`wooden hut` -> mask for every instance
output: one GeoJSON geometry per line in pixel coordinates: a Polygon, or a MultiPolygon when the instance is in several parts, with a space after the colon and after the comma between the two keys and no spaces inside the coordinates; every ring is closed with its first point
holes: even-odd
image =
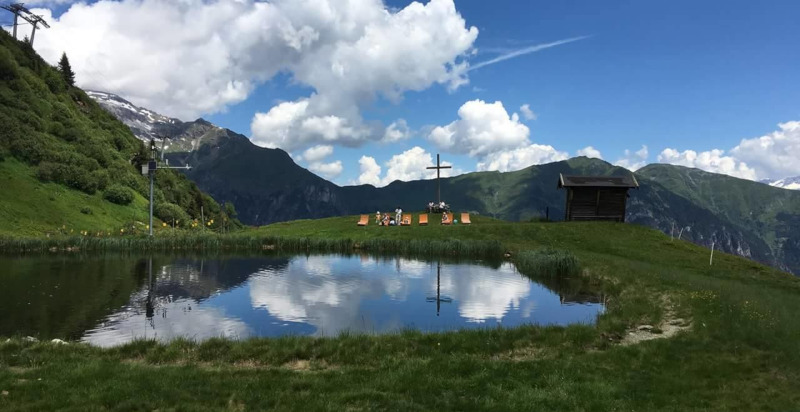
{"type": "Polygon", "coordinates": [[[633,174],[625,176],[566,176],[560,174],[558,185],[558,189],[566,189],[566,194],[565,221],[601,220],[623,222],[625,218],[628,190],[640,187],[633,174]]]}

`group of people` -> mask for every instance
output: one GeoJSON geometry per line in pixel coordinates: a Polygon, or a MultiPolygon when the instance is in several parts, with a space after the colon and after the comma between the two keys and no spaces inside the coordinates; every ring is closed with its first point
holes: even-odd
{"type": "Polygon", "coordinates": [[[379,211],[376,212],[375,218],[376,224],[380,225],[389,226],[395,226],[401,224],[402,214],[402,209],[398,206],[393,217],[390,212],[383,213],[383,214],[379,211]]]}
{"type": "Polygon", "coordinates": [[[449,205],[447,205],[444,201],[436,202],[430,201],[428,204],[427,208],[427,212],[430,213],[441,213],[449,211],[449,205]]]}

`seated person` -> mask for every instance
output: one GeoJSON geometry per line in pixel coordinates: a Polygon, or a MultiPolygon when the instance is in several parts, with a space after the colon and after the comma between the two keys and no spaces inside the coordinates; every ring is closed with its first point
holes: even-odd
{"type": "Polygon", "coordinates": [[[387,213],[386,212],[383,216],[382,223],[384,226],[388,226],[389,224],[389,214],[387,213]]]}
{"type": "Polygon", "coordinates": [[[443,213],[442,216],[442,223],[449,223],[449,219],[448,221],[449,215],[447,213],[443,213]]]}
{"type": "Polygon", "coordinates": [[[378,211],[375,216],[375,222],[376,224],[380,224],[381,220],[381,213],[378,211]]]}
{"type": "Polygon", "coordinates": [[[390,227],[391,226],[395,226],[396,224],[396,222],[394,218],[391,218],[389,222],[390,227]]]}

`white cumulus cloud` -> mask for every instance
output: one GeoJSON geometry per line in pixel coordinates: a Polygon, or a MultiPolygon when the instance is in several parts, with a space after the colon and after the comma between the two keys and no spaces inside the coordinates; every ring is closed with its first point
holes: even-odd
{"type": "Polygon", "coordinates": [[[730,154],[740,161],[745,162],[754,170],[759,178],[771,178],[775,179],[800,175],[800,120],[778,124],[779,130],[757,138],[743,139],[737,146],[730,150],[730,154]]]}
{"type": "Polygon", "coordinates": [[[519,148],[528,144],[529,128],[519,121],[519,116],[515,113],[509,115],[501,101],[487,103],[482,100],[477,99],[464,103],[458,110],[459,119],[445,126],[438,126],[430,131],[428,138],[440,148],[450,152],[468,154],[475,157],[482,157],[495,152],[519,148]]]}
{"type": "MultiPolygon", "coordinates": [[[[393,155],[384,165],[386,171],[385,175],[381,177],[382,168],[372,156],[362,156],[359,161],[360,175],[354,183],[359,184],[371,184],[375,186],[384,186],[397,180],[402,181],[410,181],[436,178],[435,170],[426,169],[435,165],[433,155],[419,146],[416,146],[399,154],[393,155]]],[[[442,161],[442,166],[451,166],[451,169],[441,169],[441,177],[449,177],[464,173],[460,168],[452,168],[452,162],[442,161]]]]}
{"type": "MultiPolygon", "coordinates": [[[[458,110],[459,119],[445,126],[439,126],[432,128],[428,135],[428,139],[441,149],[453,153],[465,154],[478,159],[477,170],[482,171],[492,170],[503,171],[518,170],[533,165],[568,159],[568,153],[560,151],[549,145],[535,144],[529,139],[530,129],[521,122],[517,113],[508,113],[500,100],[490,103],[477,99],[464,103],[458,110]]],[[[526,104],[520,109],[526,109],[526,104]]]]}
{"type": "Polygon", "coordinates": [[[405,91],[420,91],[439,83],[451,89],[467,83],[468,57],[479,30],[466,24],[451,0],[432,0],[424,4],[415,1],[401,9],[389,9],[381,0],[275,0],[268,2],[249,0],[102,0],[92,3],[76,3],[56,19],[49,10],[35,9],[51,23],[52,29],[37,31],[35,48],[50,62],[55,63],[64,51],[68,53],[80,87],[115,92],[138,105],[184,119],[218,111],[247,99],[256,87],[279,73],[288,73],[292,82],[314,89],[309,96],[276,105],[254,116],[251,127],[254,142],[265,147],[280,147],[289,151],[302,150],[316,145],[339,143],[352,146],[383,138],[385,128],[362,120],[361,106],[379,97],[398,102],[405,91]]]}
{"type": "Polygon", "coordinates": [[[585,156],[591,158],[603,159],[601,152],[593,147],[594,146],[588,146],[584,148],[577,151],[577,155],[580,156],[585,156]]]}
{"type": "Polygon", "coordinates": [[[319,145],[310,148],[304,151],[301,156],[298,156],[297,160],[304,160],[310,163],[318,162],[331,155],[334,150],[333,146],[327,145],[319,145]]]}
{"type": "Polygon", "coordinates": [[[523,104],[520,108],[520,113],[522,113],[524,119],[529,120],[536,120],[538,116],[536,113],[531,110],[529,104],[523,104]]]}
{"type": "Polygon", "coordinates": [[[559,151],[549,145],[532,144],[527,146],[516,149],[492,153],[485,157],[484,160],[478,163],[477,168],[480,171],[499,171],[503,172],[519,170],[534,165],[559,161],[569,159],[568,153],[559,151]]]}
{"type": "Polygon", "coordinates": [[[329,163],[318,162],[310,164],[309,169],[313,172],[318,174],[328,179],[334,179],[340,175],[343,171],[343,167],[342,162],[337,160],[329,163]]]}
{"type": "Polygon", "coordinates": [[[697,168],[714,173],[719,173],[750,180],[756,180],[756,172],[745,163],[731,156],[725,156],[723,150],[716,149],[708,151],[698,152],[691,150],[680,151],[670,148],[666,148],[660,153],[657,158],[659,162],[697,168]]]}
{"type": "Polygon", "coordinates": [[[624,156],[616,161],[614,164],[632,171],[635,171],[643,167],[647,164],[647,160],[649,156],[648,146],[643,145],[641,149],[635,152],[631,152],[630,150],[626,149],[624,152],[624,156]]]}
{"type": "Polygon", "coordinates": [[[411,132],[409,127],[404,119],[398,119],[397,121],[393,122],[388,126],[386,127],[384,135],[382,141],[386,143],[391,143],[396,142],[407,139],[411,137],[411,132]]]}
{"type": "Polygon", "coordinates": [[[360,174],[356,183],[359,184],[369,184],[375,186],[380,186],[381,181],[380,180],[381,168],[373,157],[367,156],[362,156],[359,160],[360,174]]]}
{"type": "MultiPolygon", "coordinates": [[[[406,181],[435,178],[435,171],[426,169],[427,167],[434,166],[434,160],[432,155],[419,146],[415,147],[392,157],[386,164],[386,175],[382,180],[383,186],[397,180],[406,181]]],[[[442,177],[448,177],[452,175],[452,169],[442,169],[441,174],[442,177]]],[[[442,166],[451,166],[450,162],[442,162],[442,166]]]]}

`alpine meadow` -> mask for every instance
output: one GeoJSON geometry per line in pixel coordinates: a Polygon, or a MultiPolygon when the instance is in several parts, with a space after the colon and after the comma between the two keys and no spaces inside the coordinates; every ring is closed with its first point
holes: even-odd
{"type": "Polygon", "coordinates": [[[0,227],[0,411],[800,411],[800,122],[796,100],[800,59],[791,53],[800,5],[741,1],[655,4],[640,2],[472,2],[452,0],[87,0],[0,3],[0,227]]]}

